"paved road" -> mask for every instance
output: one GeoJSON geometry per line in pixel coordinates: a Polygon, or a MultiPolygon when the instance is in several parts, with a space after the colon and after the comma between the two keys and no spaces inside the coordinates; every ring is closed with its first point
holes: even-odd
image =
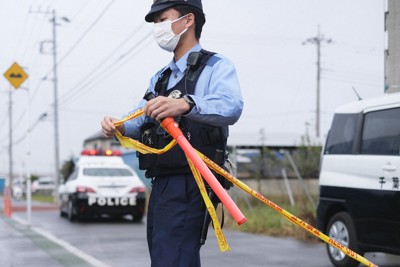
{"type": "MultiPolygon", "coordinates": [[[[13,267],[25,266],[46,266],[50,267],[67,266],[111,266],[115,267],[136,266],[141,267],[150,265],[145,234],[145,223],[133,223],[126,219],[115,220],[105,219],[71,223],[58,215],[58,211],[53,209],[33,211],[32,220],[32,227],[27,227],[22,224],[26,219],[26,215],[23,211],[15,212],[12,216],[18,221],[8,220],[0,217],[0,247],[12,248],[11,255],[5,250],[0,250],[0,266],[13,267]],[[44,260],[40,265],[40,259],[44,260]],[[37,265],[32,263],[39,262],[37,265]]],[[[251,267],[267,266],[272,267],[298,266],[311,267],[331,267],[323,244],[307,244],[288,238],[277,238],[236,232],[224,231],[232,251],[223,253],[219,252],[215,238],[211,230],[206,244],[201,250],[203,267],[211,266],[228,267],[242,266],[251,267]]],[[[378,254],[371,254],[366,256],[381,266],[390,267],[399,266],[400,258],[378,254]]]]}
{"type": "MultiPolygon", "coordinates": [[[[119,220],[103,219],[71,223],[67,220],[59,217],[57,211],[41,211],[34,213],[33,224],[36,228],[43,229],[59,239],[63,240],[82,251],[111,266],[119,267],[130,266],[150,266],[145,233],[145,223],[136,224],[126,219],[119,220]]],[[[330,267],[329,261],[324,253],[324,247],[320,244],[306,244],[290,239],[266,237],[235,232],[225,231],[226,237],[233,251],[223,253],[219,252],[215,238],[210,230],[206,246],[201,249],[203,266],[233,267],[238,266],[295,266],[300,262],[309,267],[330,267]]],[[[25,213],[14,213],[15,218],[23,219],[25,213]]]]}

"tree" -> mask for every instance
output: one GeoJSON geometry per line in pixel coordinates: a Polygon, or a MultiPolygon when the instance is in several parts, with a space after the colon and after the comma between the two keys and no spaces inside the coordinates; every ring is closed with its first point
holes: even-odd
{"type": "Polygon", "coordinates": [[[70,160],[64,161],[63,165],[61,169],[61,173],[63,178],[63,182],[65,182],[72,173],[74,171],[75,167],[75,162],[73,158],[68,159],[70,160]]]}
{"type": "Polygon", "coordinates": [[[318,177],[319,174],[321,150],[322,149],[320,145],[315,145],[311,144],[310,138],[306,135],[303,139],[302,145],[298,147],[293,155],[293,159],[297,166],[301,176],[303,177],[314,178],[318,177]]]}

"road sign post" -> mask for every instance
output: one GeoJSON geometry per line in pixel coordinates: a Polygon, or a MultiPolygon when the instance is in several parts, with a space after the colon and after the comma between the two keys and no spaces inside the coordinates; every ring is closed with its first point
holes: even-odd
{"type": "MultiPolygon", "coordinates": [[[[5,198],[4,196],[5,204],[4,202],[5,210],[5,215],[10,217],[12,213],[12,199],[11,201],[12,196],[13,174],[12,168],[13,162],[12,151],[12,92],[10,89],[9,95],[10,93],[9,114],[10,118],[9,119],[10,123],[9,136],[10,134],[9,154],[10,160],[9,175],[7,191],[5,193],[5,198]]],[[[22,84],[28,77],[27,73],[23,70],[24,69],[15,62],[14,62],[8,70],[4,73],[4,77],[9,81],[12,86],[16,89],[20,88],[22,84]]]]}

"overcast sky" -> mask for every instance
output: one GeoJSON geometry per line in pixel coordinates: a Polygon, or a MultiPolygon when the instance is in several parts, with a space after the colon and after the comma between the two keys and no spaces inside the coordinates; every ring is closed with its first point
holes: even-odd
{"type": "MultiPolygon", "coordinates": [[[[58,25],[57,36],[59,95],[60,112],[59,117],[61,163],[71,157],[79,155],[84,139],[98,132],[104,114],[119,117],[131,110],[141,98],[146,90],[150,77],[171,59],[172,55],[161,50],[156,44],[151,34],[152,25],[143,22],[153,0],[1,0],[0,5],[0,72],[4,73],[15,61],[24,67],[30,78],[17,90],[11,89],[7,80],[2,75],[0,84],[0,175],[8,172],[9,90],[13,92],[13,116],[14,168],[16,172],[23,171],[25,164],[26,144],[23,138],[26,134],[28,89],[30,93],[31,119],[33,125],[43,113],[48,112],[47,118],[37,123],[32,132],[32,155],[31,164],[33,173],[54,173],[54,93],[52,79],[52,45],[48,41],[52,40],[51,14],[46,14],[56,9],[58,25]],[[68,18],[70,24],[60,18],[68,18]]],[[[363,99],[383,95],[385,38],[384,31],[385,0],[202,0],[207,20],[201,41],[205,49],[218,52],[231,59],[237,68],[245,104],[243,113],[239,122],[231,128],[232,134],[259,133],[262,128],[267,135],[288,133],[300,136],[306,132],[306,123],[310,124],[309,131],[314,136],[316,91],[316,45],[301,45],[304,41],[317,35],[318,24],[325,39],[333,39],[330,44],[324,43],[321,50],[322,75],[321,84],[321,135],[326,137],[335,107],[357,99],[351,87],[355,87],[363,99]]]]}

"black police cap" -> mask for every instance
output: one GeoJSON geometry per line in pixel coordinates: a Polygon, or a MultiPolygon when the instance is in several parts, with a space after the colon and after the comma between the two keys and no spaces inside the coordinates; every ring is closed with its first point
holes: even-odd
{"type": "Polygon", "coordinates": [[[145,17],[145,21],[150,22],[154,22],[154,15],[159,12],[174,6],[181,5],[185,5],[194,7],[200,10],[201,11],[203,11],[201,0],[155,0],[151,7],[151,9],[145,17]]]}

